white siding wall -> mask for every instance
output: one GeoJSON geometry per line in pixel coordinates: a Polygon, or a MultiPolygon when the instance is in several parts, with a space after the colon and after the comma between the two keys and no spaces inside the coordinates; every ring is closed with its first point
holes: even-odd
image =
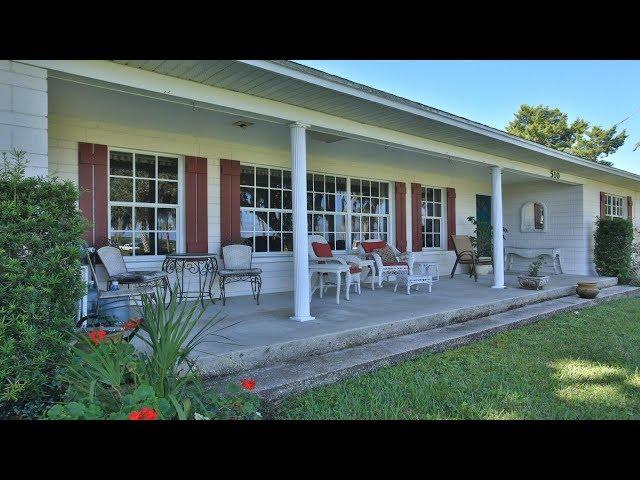
{"type": "MultiPolygon", "coordinates": [[[[524,248],[560,248],[564,273],[579,274],[588,274],[587,259],[587,247],[584,237],[582,209],[582,186],[569,185],[560,183],[542,182],[530,182],[510,185],[505,186],[503,193],[504,215],[504,225],[510,231],[506,236],[505,245],[524,248]],[[546,232],[521,232],[521,208],[525,202],[542,202],[547,207],[548,211],[545,216],[545,222],[548,222],[546,232]]],[[[524,271],[532,260],[515,257],[513,264],[513,271],[524,271]]],[[[553,271],[551,263],[547,262],[545,271],[553,271]]]]}
{"type": "Polygon", "coordinates": [[[47,174],[47,110],[48,112],[46,70],[6,60],[0,60],[0,151],[7,151],[13,148],[26,151],[29,162],[26,173],[33,176],[47,174]]]}

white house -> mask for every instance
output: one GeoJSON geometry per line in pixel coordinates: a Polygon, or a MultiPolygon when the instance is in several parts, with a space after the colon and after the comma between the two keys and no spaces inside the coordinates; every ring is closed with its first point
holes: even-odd
{"type": "MultiPolygon", "coordinates": [[[[0,60],[0,151],[14,147],[29,152],[29,174],[54,174],[77,183],[84,189],[80,207],[94,225],[86,237],[91,243],[118,242],[128,262],[142,269],[159,269],[166,252],[219,252],[222,242],[240,237],[255,248],[255,263],[263,269],[263,293],[295,290],[295,318],[309,317],[307,273],[307,232],[323,234],[336,254],[348,252],[364,239],[383,238],[403,251],[408,249],[439,264],[441,272],[449,272],[455,259],[448,235],[473,232],[468,216],[490,217],[496,229],[502,223],[508,230],[504,244],[498,235],[494,245],[496,270],[493,287],[503,287],[502,247],[559,249],[564,273],[593,275],[593,222],[600,214],[636,218],[640,191],[640,175],[593,163],[513,136],[485,125],[288,61],[174,60],[100,61],[0,60]]],[[[247,294],[248,286],[239,285],[229,294],[247,294]]]]}

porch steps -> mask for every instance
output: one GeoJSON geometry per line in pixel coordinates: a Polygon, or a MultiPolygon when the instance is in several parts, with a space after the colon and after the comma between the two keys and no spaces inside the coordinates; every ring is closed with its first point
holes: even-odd
{"type": "Polygon", "coordinates": [[[576,294],[527,305],[510,310],[476,319],[410,334],[391,337],[374,342],[296,359],[254,369],[245,372],[211,378],[207,382],[208,387],[218,389],[231,382],[236,382],[243,378],[251,377],[257,380],[256,393],[272,402],[276,402],[287,395],[299,392],[373,370],[383,366],[395,364],[426,352],[437,352],[465,345],[499,332],[529,324],[559,313],[577,310],[620,298],[640,296],[640,288],[623,285],[615,285],[601,290],[598,298],[591,300],[581,299],[576,294]]]}

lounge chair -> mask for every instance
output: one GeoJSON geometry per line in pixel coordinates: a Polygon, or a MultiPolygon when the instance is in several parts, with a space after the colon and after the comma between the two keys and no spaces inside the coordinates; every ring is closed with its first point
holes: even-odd
{"type": "Polygon", "coordinates": [[[395,256],[394,261],[384,261],[374,250],[384,248],[387,244],[386,240],[363,240],[358,246],[358,255],[363,258],[368,259],[373,258],[376,265],[376,273],[379,286],[382,286],[383,280],[388,280],[390,276],[400,273],[405,273],[412,274],[415,260],[415,255],[411,252],[402,253],[392,245],[389,245],[395,256]]]}
{"type": "Polygon", "coordinates": [[[458,264],[471,266],[470,267],[469,277],[474,276],[476,282],[477,282],[478,276],[476,266],[481,265],[490,265],[493,267],[493,257],[478,257],[472,245],[470,237],[465,235],[451,235],[452,242],[453,242],[456,254],[456,260],[450,275],[452,279],[454,275],[458,264]]]}

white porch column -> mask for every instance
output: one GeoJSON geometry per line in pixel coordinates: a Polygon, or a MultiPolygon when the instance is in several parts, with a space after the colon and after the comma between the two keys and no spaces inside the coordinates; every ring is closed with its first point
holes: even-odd
{"type": "Polygon", "coordinates": [[[491,288],[505,288],[504,281],[504,262],[503,229],[503,215],[502,192],[502,184],[501,167],[495,166],[491,168],[492,182],[492,199],[491,197],[492,212],[493,244],[494,284],[491,288]]]}
{"type": "Polygon", "coordinates": [[[308,247],[307,203],[306,198],[307,187],[306,176],[307,172],[306,163],[306,133],[307,125],[296,122],[290,125],[291,141],[292,187],[293,238],[294,280],[294,315],[290,318],[297,321],[306,321],[314,319],[310,314],[310,294],[308,247]]]}

